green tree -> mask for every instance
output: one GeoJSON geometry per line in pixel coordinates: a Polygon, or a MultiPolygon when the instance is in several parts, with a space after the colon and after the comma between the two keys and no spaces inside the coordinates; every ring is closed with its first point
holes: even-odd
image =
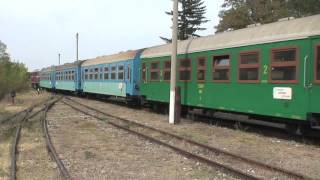
{"type": "Polygon", "coordinates": [[[5,51],[7,50],[7,46],[0,40],[0,60],[8,60],[9,54],[5,51]]]}
{"type": "Polygon", "coordinates": [[[29,84],[28,77],[28,72],[26,66],[22,63],[16,62],[12,62],[10,61],[10,57],[6,50],[6,45],[0,41],[0,99],[4,97],[4,95],[8,93],[13,90],[18,91],[22,90],[27,88],[29,84]]]}
{"type": "Polygon", "coordinates": [[[300,17],[312,15],[320,13],[320,1],[318,0],[261,0],[226,0],[222,6],[223,10],[219,14],[220,20],[219,25],[215,27],[217,32],[221,32],[230,30],[234,30],[244,28],[248,25],[252,24],[261,23],[263,24],[277,21],[278,19],[288,17],[300,17]]]}
{"type": "MultiPolygon", "coordinates": [[[[199,37],[199,36],[196,31],[206,30],[206,28],[201,27],[202,24],[208,22],[204,15],[206,12],[206,7],[204,4],[203,0],[179,0],[180,9],[178,13],[178,39],[181,40],[185,40],[191,37],[199,37]]],[[[171,38],[160,37],[160,38],[168,43],[171,42],[171,38]]],[[[174,12],[170,11],[172,12],[167,12],[165,13],[169,15],[172,17],[174,12]]]]}

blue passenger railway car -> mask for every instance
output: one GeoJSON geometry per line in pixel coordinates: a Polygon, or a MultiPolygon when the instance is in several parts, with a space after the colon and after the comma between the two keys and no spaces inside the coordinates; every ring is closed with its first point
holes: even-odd
{"type": "Polygon", "coordinates": [[[40,71],[40,87],[51,90],[54,90],[55,88],[55,68],[54,66],[50,66],[52,67],[44,68],[40,71]]]}
{"type": "Polygon", "coordinates": [[[60,66],[56,66],[56,70],[55,68],[56,73],[55,80],[56,80],[55,85],[55,89],[59,91],[63,90],[65,91],[76,92],[80,92],[82,91],[81,84],[81,74],[80,68],[81,70],[81,64],[84,62],[82,61],[75,61],[77,62],[69,63],[60,66]]]}
{"type": "Polygon", "coordinates": [[[84,93],[98,94],[101,95],[121,97],[127,99],[135,99],[140,95],[139,88],[139,73],[140,57],[142,50],[136,50],[134,51],[128,51],[106,56],[101,56],[93,59],[87,60],[83,63],[81,67],[82,75],[82,88],[84,93]]]}

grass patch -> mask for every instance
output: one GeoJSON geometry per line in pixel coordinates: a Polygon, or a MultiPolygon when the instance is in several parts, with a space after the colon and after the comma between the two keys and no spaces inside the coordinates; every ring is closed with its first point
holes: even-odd
{"type": "Polygon", "coordinates": [[[182,133],[179,133],[179,136],[185,137],[185,138],[193,140],[197,142],[207,144],[208,142],[209,141],[205,138],[201,137],[196,134],[184,132],[180,132],[182,133]]]}
{"type": "Polygon", "coordinates": [[[0,177],[3,177],[8,176],[8,172],[7,174],[3,169],[0,168],[0,177]]]}
{"type": "MultiPolygon", "coordinates": [[[[94,123],[90,122],[85,122],[81,124],[78,126],[78,127],[82,129],[87,129],[88,130],[92,129],[96,130],[97,127],[94,123]]],[[[76,123],[77,124],[80,122],[76,123]]]]}
{"type": "Polygon", "coordinates": [[[84,154],[85,154],[85,158],[86,160],[95,158],[97,156],[95,154],[89,151],[85,151],[84,154]]]}
{"type": "Polygon", "coordinates": [[[4,130],[3,131],[3,136],[2,136],[4,141],[6,141],[10,139],[12,137],[13,137],[16,131],[16,128],[15,127],[11,127],[11,128],[4,130]]]}

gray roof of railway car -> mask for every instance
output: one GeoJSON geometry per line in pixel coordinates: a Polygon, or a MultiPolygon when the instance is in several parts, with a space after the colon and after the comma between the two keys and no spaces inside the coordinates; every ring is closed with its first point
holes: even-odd
{"type": "Polygon", "coordinates": [[[88,66],[100,64],[102,64],[114,62],[126,60],[133,59],[135,58],[137,51],[138,50],[128,50],[130,51],[122,52],[121,52],[117,54],[101,56],[91,59],[86,60],[82,65],[83,67],[88,66]]]}
{"type": "Polygon", "coordinates": [[[40,70],[40,72],[50,72],[54,70],[54,66],[49,66],[51,67],[47,67],[40,70]]]}
{"type": "MultiPolygon", "coordinates": [[[[280,21],[273,23],[250,27],[238,30],[220,33],[214,35],[203,37],[178,42],[178,54],[181,54],[213,50],[229,48],[245,46],[250,45],[267,43],[305,38],[316,35],[320,35],[320,15],[311,16],[297,19],[290,20],[280,21]]],[[[147,48],[142,54],[142,58],[150,58],[155,57],[166,56],[171,55],[171,44],[167,44],[163,45],[147,48]]]]}
{"type": "Polygon", "coordinates": [[[84,61],[77,61],[70,63],[66,63],[62,65],[56,66],[55,65],[56,69],[57,70],[61,70],[69,68],[73,68],[76,67],[84,61]]]}

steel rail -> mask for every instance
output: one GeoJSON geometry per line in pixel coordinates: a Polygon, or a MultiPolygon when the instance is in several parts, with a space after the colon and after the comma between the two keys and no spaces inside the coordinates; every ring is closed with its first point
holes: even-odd
{"type": "MultiPolygon", "coordinates": [[[[37,115],[41,112],[45,110],[45,108],[42,108],[29,116],[30,113],[38,106],[42,105],[44,101],[40,103],[39,103],[28,108],[16,114],[19,114],[13,117],[15,117],[25,112],[25,114],[23,118],[21,119],[20,123],[16,129],[17,129],[12,143],[11,156],[11,169],[10,174],[11,180],[16,180],[17,164],[16,166],[17,158],[17,152],[18,154],[17,148],[20,139],[22,127],[23,127],[23,123],[31,119],[37,115]]],[[[52,97],[48,99],[45,101],[53,99],[52,98],[52,97]]]]}
{"type": "Polygon", "coordinates": [[[16,167],[17,153],[17,148],[20,138],[21,131],[22,127],[22,123],[27,120],[29,113],[34,109],[30,108],[26,112],[19,125],[16,129],[16,131],[15,136],[12,143],[11,154],[11,169],[10,174],[11,176],[11,180],[16,180],[16,171],[17,165],[16,167]]]}
{"type": "Polygon", "coordinates": [[[60,97],[59,99],[47,106],[44,112],[44,117],[42,120],[42,126],[45,138],[47,148],[49,152],[53,158],[56,163],[58,167],[60,172],[64,178],[64,179],[68,180],[70,180],[72,179],[68,171],[64,165],[57,152],[54,146],[53,145],[50,134],[49,135],[47,120],[47,112],[52,108],[54,104],[60,100],[62,99],[60,97]]]}
{"type": "Polygon", "coordinates": [[[110,121],[106,121],[106,120],[96,115],[91,114],[72,105],[67,103],[64,101],[61,102],[63,103],[75,110],[87,115],[95,118],[101,121],[104,121],[113,126],[131,133],[148,140],[149,141],[163,146],[169,148],[178,153],[184,156],[198,161],[206,164],[212,167],[214,167],[226,173],[231,174],[236,177],[238,178],[251,180],[255,180],[260,179],[260,178],[253,176],[249,174],[220,163],[211,160],[197,155],[189,152],[180,148],[176,147],[149,136],[133,130],[124,126],[114,123],[110,121]]]}
{"type": "Polygon", "coordinates": [[[155,131],[162,134],[170,136],[175,138],[203,148],[208,150],[217,154],[221,154],[234,158],[252,165],[255,165],[272,171],[276,171],[285,175],[292,177],[296,179],[310,179],[312,178],[306,176],[299,173],[290,171],[283,168],[277,167],[270,165],[254,160],[229,152],[226,151],[215,147],[209,146],[181,136],[165,131],[152,127],[129,120],[124,118],[118,117],[108,113],[103,112],[100,110],[91,107],[87,105],[83,104],[68,97],[64,97],[67,99],[73,102],[92,110],[102,114],[131,124],[137,126],[155,131]]]}

